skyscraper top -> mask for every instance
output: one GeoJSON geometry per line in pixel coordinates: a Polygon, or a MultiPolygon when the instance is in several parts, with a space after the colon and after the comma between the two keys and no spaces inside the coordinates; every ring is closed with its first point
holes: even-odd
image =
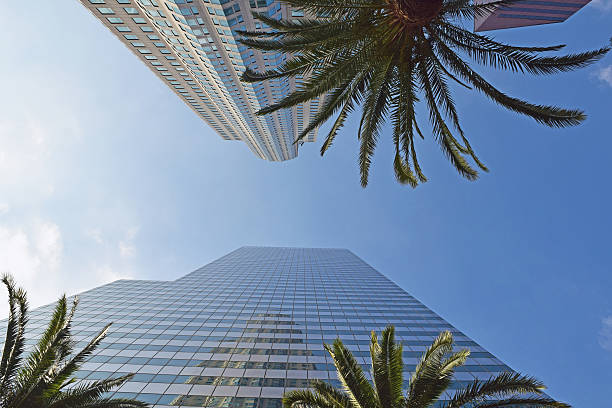
{"type": "MultiPolygon", "coordinates": [[[[280,161],[296,158],[299,146],[293,142],[319,108],[319,100],[261,117],[254,114],[261,108],[277,101],[300,85],[301,78],[272,80],[264,84],[245,84],[238,79],[246,67],[264,70],[272,69],[287,60],[287,55],[252,50],[237,43],[236,30],[256,30],[268,28],[253,19],[251,11],[261,12],[275,18],[301,19],[304,13],[273,0],[80,0],[105,26],[225,140],[241,140],[260,158],[272,161],[280,161]]],[[[316,130],[302,140],[309,143],[315,141],[316,130]]]]}

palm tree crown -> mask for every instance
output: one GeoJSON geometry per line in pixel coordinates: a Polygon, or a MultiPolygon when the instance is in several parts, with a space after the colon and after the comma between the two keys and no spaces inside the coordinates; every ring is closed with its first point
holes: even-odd
{"type": "Polygon", "coordinates": [[[382,125],[387,119],[392,123],[395,149],[394,169],[397,181],[414,187],[427,180],[418,162],[414,140],[416,135],[424,138],[415,114],[417,102],[422,101],[428,110],[432,131],[443,152],[460,174],[471,181],[478,177],[478,172],[469,162],[470,157],[481,170],[488,170],[476,156],[463,131],[449,85],[449,80],[469,89],[475,89],[505,108],[528,116],[545,125],[559,127],[577,125],[585,119],[583,111],[530,103],[508,95],[497,89],[470,67],[464,57],[483,65],[502,70],[540,75],[569,71],[591,64],[609,51],[610,47],[565,56],[541,56],[542,53],[560,50],[564,45],[541,47],[522,47],[501,43],[489,37],[471,32],[463,28],[462,21],[517,0],[504,0],[486,4],[475,4],[470,0],[281,0],[291,6],[300,8],[316,18],[302,20],[274,19],[262,13],[254,13],[255,17],[272,29],[265,31],[240,31],[242,44],[264,51],[286,52],[294,56],[275,69],[257,72],[247,68],[241,78],[248,83],[283,77],[304,78],[295,92],[260,110],[259,115],[290,107],[327,95],[320,110],[298,136],[296,142],[336,114],[335,120],[321,148],[321,156],[328,149],[348,116],[359,104],[363,107],[358,133],[360,143],[359,162],[362,186],[366,187],[372,157],[382,125]]]}
{"type": "Polygon", "coordinates": [[[453,337],[449,331],[440,334],[424,353],[409,381],[408,389],[404,392],[403,387],[403,373],[402,346],[394,341],[394,329],[392,325],[383,331],[380,344],[375,333],[372,333],[370,351],[372,364],[371,369],[372,385],[368,380],[360,366],[352,354],[339,339],[326,348],[333,360],[343,390],[339,390],[325,382],[316,379],[312,384],[313,390],[298,390],[287,392],[283,399],[284,408],[424,408],[434,406],[449,408],[471,407],[470,408],[536,407],[547,408],[551,407],[570,408],[567,404],[553,400],[543,394],[544,385],[534,378],[511,372],[505,372],[484,381],[475,380],[465,388],[457,390],[448,401],[442,402],[438,399],[447,391],[456,368],[464,364],[469,354],[468,350],[453,352],[453,337]]]}
{"type": "Polygon", "coordinates": [[[6,336],[0,362],[0,408],[124,408],[147,407],[148,404],[131,399],[117,398],[106,398],[104,394],[121,385],[131,378],[133,374],[120,377],[75,384],[76,380],[72,376],[83,362],[88,358],[106,335],[110,324],[91,340],[83,350],[74,353],[70,329],[72,319],[78,302],[74,300],[69,310],[66,296],[60,298],[48,326],[31,353],[24,360],[26,326],[28,319],[28,305],[25,290],[16,288],[10,276],[3,276],[2,281],[8,289],[9,301],[9,315],[6,336]]]}

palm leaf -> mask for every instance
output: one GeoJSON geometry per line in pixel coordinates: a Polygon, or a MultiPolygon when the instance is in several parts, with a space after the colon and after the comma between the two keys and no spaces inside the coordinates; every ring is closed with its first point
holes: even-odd
{"type": "Polygon", "coordinates": [[[587,117],[581,110],[531,103],[509,95],[499,90],[481,76],[464,61],[463,56],[479,64],[506,71],[539,75],[563,73],[584,67],[597,61],[610,51],[610,46],[588,51],[561,55],[542,54],[561,50],[565,45],[541,46],[517,46],[497,41],[490,37],[462,29],[464,19],[487,15],[500,7],[514,4],[517,0],[502,0],[478,5],[471,0],[444,0],[436,14],[426,15],[407,7],[412,3],[407,0],[283,0],[286,4],[304,11],[307,19],[277,19],[262,13],[254,13],[254,18],[267,25],[268,30],[240,31],[242,44],[259,50],[286,53],[290,58],[279,67],[260,72],[247,68],[241,78],[246,82],[257,82],[277,78],[299,78],[304,80],[293,92],[256,113],[264,115],[322,98],[327,98],[320,111],[296,138],[296,143],[332,118],[333,124],[321,148],[322,155],[326,152],[350,113],[360,106],[362,110],[358,134],[360,146],[358,158],[361,184],[365,187],[368,183],[369,171],[381,128],[389,118],[392,123],[392,138],[395,148],[393,163],[396,180],[414,186],[426,180],[418,160],[414,139],[415,133],[423,137],[415,113],[415,103],[421,99],[428,110],[433,134],[443,153],[460,174],[470,180],[475,180],[478,175],[469,158],[482,170],[489,171],[476,155],[461,125],[449,81],[480,92],[503,108],[528,116],[540,123],[552,127],[576,126],[587,117]],[[365,75],[362,82],[355,79],[360,75],[365,75]]]}
{"type": "Polygon", "coordinates": [[[545,388],[541,382],[532,377],[512,372],[504,372],[485,381],[478,380],[474,380],[472,384],[456,392],[446,406],[446,408],[458,408],[469,404],[478,403],[484,401],[488,398],[496,398],[515,395],[513,394],[541,394],[545,388]]]}
{"type": "Polygon", "coordinates": [[[327,400],[318,394],[308,390],[293,390],[284,394],[283,399],[283,406],[286,408],[326,408],[345,408],[341,405],[337,405],[332,402],[327,400]]]}
{"type": "Polygon", "coordinates": [[[386,61],[381,61],[372,75],[372,79],[370,83],[370,88],[366,90],[363,107],[362,122],[359,133],[360,144],[359,161],[359,165],[361,177],[361,184],[363,187],[367,186],[371,161],[377,141],[378,133],[387,113],[388,105],[388,101],[390,97],[390,85],[394,71],[392,65],[392,61],[390,58],[386,61]]]}
{"type": "Polygon", "coordinates": [[[25,291],[20,288],[16,288],[13,279],[7,275],[3,275],[2,280],[7,289],[9,297],[9,316],[7,324],[7,329],[2,356],[0,363],[0,403],[10,392],[9,388],[18,371],[24,349],[25,341],[25,329],[28,319],[28,305],[25,291]]]}
{"type": "Polygon", "coordinates": [[[345,348],[341,341],[337,338],[332,346],[324,345],[330,355],[336,368],[339,379],[352,404],[352,408],[372,408],[377,406],[377,398],[374,390],[366,378],[361,367],[357,362],[351,352],[345,348]]]}

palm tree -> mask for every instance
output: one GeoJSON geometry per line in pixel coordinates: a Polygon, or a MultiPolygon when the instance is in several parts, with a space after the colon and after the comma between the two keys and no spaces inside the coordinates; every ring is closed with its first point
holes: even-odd
{"type": "Polygon", "coordinates": [[[414,187],[427,180],[420,167],[415,146],[415,136],[425,137],[417,121],[416,103],[422,101],[428,111],[432,131],[443,152],[460,174],[471,181],[479,176],[470,159],[482,170],[489,171],[475,154],[460,124],[458,112],[449,85],[451,81],[471,90],[477,90],[504,108],[530,117],[549,127],[565,127],[580,124],[586,115],[579,110],[530,103],[508,95],[497,89],[470,67],[465,57],[479,64],[501,70],[538,75],[552,74],[574,70],[596,61],[609,51],[610,47],[579,53],[560,56],[541,56],[544,52],[557,51],[565,46],[530,47],[516,46],[499,42],[488,36],[473,33],[463,28],[463,20],[490,12],[497,7],[517,0],[505,0],[484,4],[475,4],[470,0],[281,0],[289,5],[303,10],[316,18],[300,20],[286,19],[277,20],[262,13],[253,13],[256,18],[272,29],[265,31],[238,31],[243,36],[240,43],[259,50],[290,53],[292,57],[277,68],[259,72],[247,68],[241,78],[247,82],[257,82],[275,78],[297,78],[302,80],[296,91],[257,112],[261,115],[297,105],[325,95],[324,102],[319,111],[298,136],[296,142],[335,115],[335,120],[321,148],[321,156],[327,151],[349,114],[361,104],[362,110],[358,133],[360,143],[359,164],[362,187],[367,185],[370,165],[381,127],[385,121],[390,120],[395,148],[394,168],[397,181],[414,187]]]}
{"type": "Polygon", "coordinates": [[[334,342],[332,346],[325,346],[332,358],[343,389],[339,390],[324,381],[316,380],[311,384],[312,390],[296,390],[285,393],[283,401],[284,408],[423,408],[437,406],[448,408],[471,407],[469,408],[537,407],[546,408],[550,407],[569,408],[570,406],[543,395],[544,385],[534,378],[510,372],[502,373],[485,381],[475,380],[465,388],[457,390],[447,402],[438,401],[440,397],[448,388],[452,380],[454,369],[464,364],[469,354],[469,350],[463,350],[453,353],[453,337],[449,331],[441,333],[425,352],[411,377],[407,391],[403,391],[403,375],[402,345],[394,342],[394,329],[391,325],[383,331],[380,344],[376,334],[372,332],[370,351],[372,363],[371,373],[373,385],[367,380],[361,367],[339,339],[334,342]]]}
{"type": "Polygon", "coordinates": [[[94,337],[83,350],[73,354],[73,343],[70,332],[71,322],[78,302],[75,298],[69,311],[65,295],[60,298],[48,326],[32,352],[24,359],[25,333],[28,320],[28,305],[25,290],[16,288],[12,278],[4,275],[2,281],[8,289],[9,301],[9,315],[6,336],[0,364],[0,408],[124,408],[145,407],[149,405],[133,399],[109,398],[104,395],[129,380],[133,374],[120,377],[74,384],[77,380],[71,377],[79,367],[92,353],[106,335],[110,324],[94,337]]]}

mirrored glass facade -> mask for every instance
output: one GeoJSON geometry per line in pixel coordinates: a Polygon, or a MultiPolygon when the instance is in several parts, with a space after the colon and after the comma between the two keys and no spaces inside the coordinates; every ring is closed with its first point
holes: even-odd
{"type": "MultiPolygon", "coordinates": [[[[351,252],[344,249],[322,249],[243,247],[175,281],[120,280],[82,293],[74,321],[73,332],[81,347],[110,321],[114,322],[109,334],[96,353],[78,372],[78,378],[83,380],[104,378],[134,372],[134,378],[116,391],[116,396],[136,397],[156,406],[278,408],[283,394],[287,390],[308,387],[309,379],[322,379],[338,385],[334,368],[322,345],[340,337],[369,372],[369,337],[372,330],[379,332],[388,325],[395,325],[398,339],[403,341],[407,380],[423,351],[442,330],[452,331],[458,346],[468,348],[473,352],[466,365],[457,372],[451,389],[477,378],[484,378],[511,369],[351,252]]],[[[54,304],[32,310],[28,335],[30,345],[43,332],[54,304]]],[[[0,324],[4,333],[6,320],[0,324]]]]}

